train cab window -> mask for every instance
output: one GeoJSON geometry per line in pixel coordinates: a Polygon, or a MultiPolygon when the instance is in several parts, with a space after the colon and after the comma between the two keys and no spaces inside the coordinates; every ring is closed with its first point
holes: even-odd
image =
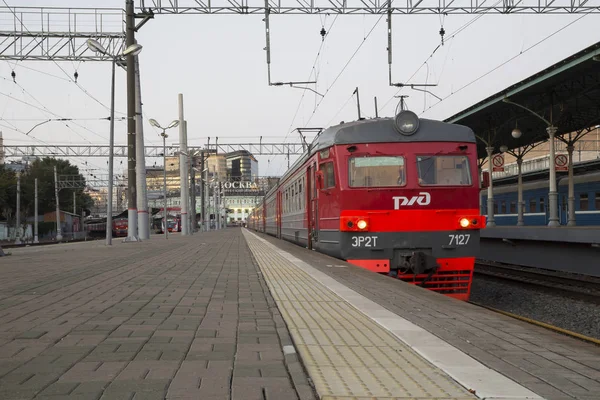
{"type": "Polygon", "coordinates": [[[327,162],[320,165],[320,168],[323,172],[324,176],[323,189],[328,188],[335,187],[335,181],[334,166],[333,162],[327,162]]]}
{"type": "Polygon", "coordinates": [[[580,196],[580,206],[579,210],[581,211],[585,211],[589,209],[588,193],[581,193],[580,196]]]}
{"type": "Polygon", "coordinates": [[[349,161],[349,187],[381,187],[404,186],[406,183],[405,160],[403,156],[365,156],[361,157],[351,157],[349,161]]]}
{"type": "Polygon", "coordinates": [[[419,185],[468,186],[472,184],[471,176],[469,168],[468,159],[466,156],[417,156],[417,164],[419,180],[419,185]]]}

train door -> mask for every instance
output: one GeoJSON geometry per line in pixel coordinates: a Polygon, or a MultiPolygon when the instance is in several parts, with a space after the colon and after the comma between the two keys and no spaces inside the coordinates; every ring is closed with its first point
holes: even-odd
{"type": "Polygon", "coordinates": [[[565,225],[567,224],[568,214],[568,195],[564,193],[559,193],[559,220],[561,225],[565,225]]]}
{"type": "Polygon", "coordinates": [[[312,191],[313,193],[312,184],[312,168],[313,167],[309,166],[306,171],[306,181],[305,194],[306,214],[307,240],[307,246],[309,250],[312,249],[312,239],[311,241],[312,233],[312,191]]]}
{"type": "Polygon", "coordinates": [[[318,197],[317,168],[316,163],[313,163],[309,173],[310,177],[310,190],[309,194],[310,198],[310,216],[309,225],[311,226],[310,233],[310,248],[314,248],[318,241],[319,226],[318,203],[318,197]]]}

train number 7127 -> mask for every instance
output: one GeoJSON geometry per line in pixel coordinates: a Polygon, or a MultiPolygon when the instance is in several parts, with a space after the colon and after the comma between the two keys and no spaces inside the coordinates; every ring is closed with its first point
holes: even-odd
{"type": "Polygon", "coordinates": [[[450,234],[449,237],[449,245],[456,245],[458,246],[467,245],[469,241],[471,235],[469,234],[450,234]]]}

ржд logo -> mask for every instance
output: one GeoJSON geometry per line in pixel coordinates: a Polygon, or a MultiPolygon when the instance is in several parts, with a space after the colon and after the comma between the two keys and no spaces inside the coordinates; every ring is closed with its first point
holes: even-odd
{"type": "Polygon", "coordinates": [[[419,205],[424,206],[430,204],[431,200],[431,195],[427,192],[420,192],[419,195],[408,198],[404,196],[396,196],[392,197],[394,201],[394,209],[397,210],[403,206],[411,206],[415,204],[415,203],[419,205]]]}

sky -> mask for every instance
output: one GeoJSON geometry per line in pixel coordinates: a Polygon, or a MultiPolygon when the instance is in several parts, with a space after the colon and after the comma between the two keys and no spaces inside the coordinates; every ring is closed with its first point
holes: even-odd
{"type": "MultiPolygon", "coordinates": [[[[145,145],[162,145],[159,132],[147,122],[152,117],[164,126],[178,117],[178,94],[183,93],[185,118],[188,122],[188,146],[201,145],[218,136],[220,143],[258,142],[261,135],[264,142],[300,142],[293,129],[301,127],[324,127],[357,118],[355,87],[359,88],[362,117],[375,117],[374,96],[378,98],[379,116],[393,116],[398,102],[394,94],[405,94],[408,107],[424,118],[444,119],[600,40],[597,27],[599,15],[502,15],[393,15],[393,82],[437,83],[430,91],[442,99],[407,88],[400,91],[388,85],[387,30],[386,16],[332,15],[271,15],[271,81],[304,81],[318,74],[317,85],[310,86],[325,97],[301,89],[268,86],[265,48],[265,29],[262,15],[158,15],[138,31],[137,40],[143,47],[140,59],[145,145]],[[439,32],[442,23],[446,32],[444,44],[430,57],[431,53],[441,42],[439,32]],[[329,32],[324,42],[319,32],[323,27],[329,32]]],[[[78,144],[108,145],[111,63],[103,62],[0,61],[0,127],[6,145],[78,144]],[[35,128],[27,137],[24,133],[50,116],[77,119],[71,122],[50,122],[35,128]],[[75,70],[78,74],[78,85],[73,82],[75,70]],[[16,85],[11,76],[12,70],[16,73],[16,85]]],[[[85,0],[5,0],[11,6],[95,7],[99,1],[85,0]]],[[[260,175],[282,175],[287,167],[286,157],[258,156],[260,175]]],[[[70,159],[88,174],[107,175],[107,159],[70,159]]],[[[124,70],[117,69],[116,103],[117,119],[126,112],[126,79],[124,70]]],[[[117,120],[115,135],[116,144],[126,144],[126,122],[117,120]]],[[[11,30],[13,18],[4,9],[0,16],[1,31],[11,30]]],[[[123,0],[102,0],[102,7],[124,7],[123,0]]],[[[175,145],[178,136],[175,128],[166,143],[175,145]]],[[[148,158],[145,165],[162,165],[162,159],[148,158]]],[[[118,173],[125,165],[125,159],[116,159],[115,164],[118,173]]],[[[65,29],[68,24],[57,19],[53,29],[65,29]]],[[[118,28],[118,24],[106,20],[107,27],[118,28]]]]}

